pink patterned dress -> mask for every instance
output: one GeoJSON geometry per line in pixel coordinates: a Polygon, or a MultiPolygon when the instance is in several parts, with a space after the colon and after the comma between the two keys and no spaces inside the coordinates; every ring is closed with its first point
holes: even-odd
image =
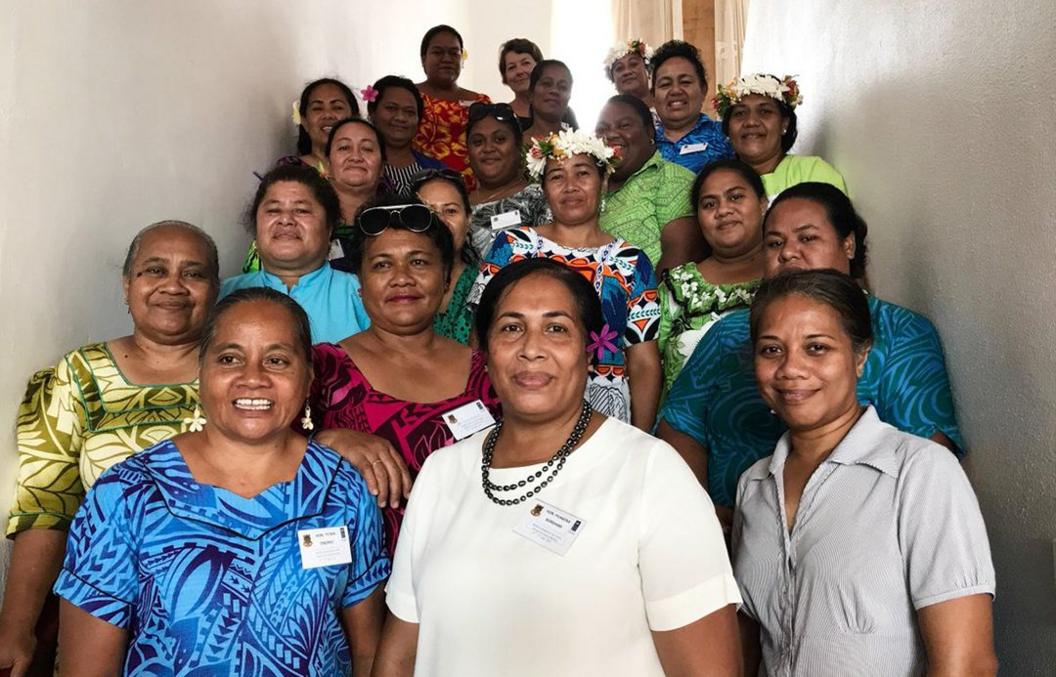
{"type": "MultiPolygon", "coordinates": [[[[496,420],[501,416],[501,407],[486,371],[484,355],[476,351],[472,353],[470,373],[465,389],[461,394],[441,401],[425,403],[401,400],[374,389],[367,379],[344,349],[332,343],[320,343],[313,347],[315,375],[310,396],[310,401],[315,431],[338,428],[373,434],[388,440],[405,460],[413,480],[426,459],[433,451],[453,444],[457,440],[443,418],[444,414],[479,399],[496,420]]],[[[382,511],[385,523],[386,548],[393,554],[404,510],[386,507],[382,511]]]]}

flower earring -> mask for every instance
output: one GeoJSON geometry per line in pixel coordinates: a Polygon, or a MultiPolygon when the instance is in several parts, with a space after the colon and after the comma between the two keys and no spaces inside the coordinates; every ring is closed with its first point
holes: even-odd
{"type": "Polygon", "coordinates": [[[192,416],[188,418],[183,419],[183,423],[186,425],[189,432],[201,432],[204,428],[207,422],[206,418],[201,414],[200,406],[196,403],[192,416]]]}
{"type": "Polygon", "coordinates": [[[309,431],[314,429],[314,425],[311,416],[310,404],[306,401],[304,415],[300,421],[302,428],[309,431]]]}

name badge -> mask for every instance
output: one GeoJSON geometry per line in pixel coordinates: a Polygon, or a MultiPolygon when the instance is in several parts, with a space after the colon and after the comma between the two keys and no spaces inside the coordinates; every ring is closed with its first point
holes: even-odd
{"type": "Polygon", "coordinates": [[[471,435],[494,425],[495,421],[489,410],[483,404],[480,399],[474,401],[443,414],[443,419],[456,440],[461,440],[471,435]]]}
{"type": "Polygon", "coordinates": [[[681,155],[691,154],[694,153],[701,152],[707,149],[708,145],[707,143],[695,143],[693,144],[689,144],[681,147],[679,153],[681,155]]]}
{"type": "Polygon", "coordinates": [[[343,258],[345,255],[342,244],[337,238],[331,241],[328,257],[328,260],[333,260],[343,258]]]}
{"type": "Polygon", "coordinates": [[[302,569],[310,569],[325,566],[347,564],[352,561],[348,531],[346,526],[338,527],[297,530],[297,536],[302,562],[302,569]]]}
{"type": "Polygon", "coordinates": [[[521,225],[521,216],[519,211],[515,210],[493,215],[490,220],[492,230],[500,230],[521,225]]]}
{"type": "Polygon", "coordinates": [[[530,499],[525,503],[528,507],[527,512],[518,525],[514,528],[514,532],[552,552],[562,556],[567,553],[574,541],[583,530],[585,522],[578,517],[537,499],[530,499]]]}

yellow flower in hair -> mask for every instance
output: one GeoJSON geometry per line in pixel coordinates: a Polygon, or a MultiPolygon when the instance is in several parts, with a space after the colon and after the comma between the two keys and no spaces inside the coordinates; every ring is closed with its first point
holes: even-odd
{"type": "Polygon", "coordinates": [[[299,100],[294,100],[292,103],[292,111],[291,118],[295,126],[300,126],[302,122],[299,110],[299,100]]]}
{"type": "Polygon", "coordinates": [[[464,49],[463,49],[461,53],[461,59],[464,64],[467,60],[468,60],[469,56],[468,50],[464,49]]]}

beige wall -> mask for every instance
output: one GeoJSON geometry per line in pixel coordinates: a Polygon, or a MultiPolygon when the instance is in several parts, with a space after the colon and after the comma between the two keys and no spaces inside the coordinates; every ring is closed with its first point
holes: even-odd
{"type": "Polygon", "coordinates": [[[1029,0],[995,3],[985,0],[893,2],[886,0],[787,2],[780,0],[751,0],[742,72],[799,73],[804,94],[797,151],[821,153],[843,172],[855,200],[870,225],[871,277],[879,294],[929,315],[944,339],[963,431],[970,447],[969,470],[986,518],[997,569],[996,634],[1004,675],[1051,675],[1056,664],[1056,591],[1053,541],[1056,536],[1056,185],[1056,88],[1056,4],[1029,0]]]}

